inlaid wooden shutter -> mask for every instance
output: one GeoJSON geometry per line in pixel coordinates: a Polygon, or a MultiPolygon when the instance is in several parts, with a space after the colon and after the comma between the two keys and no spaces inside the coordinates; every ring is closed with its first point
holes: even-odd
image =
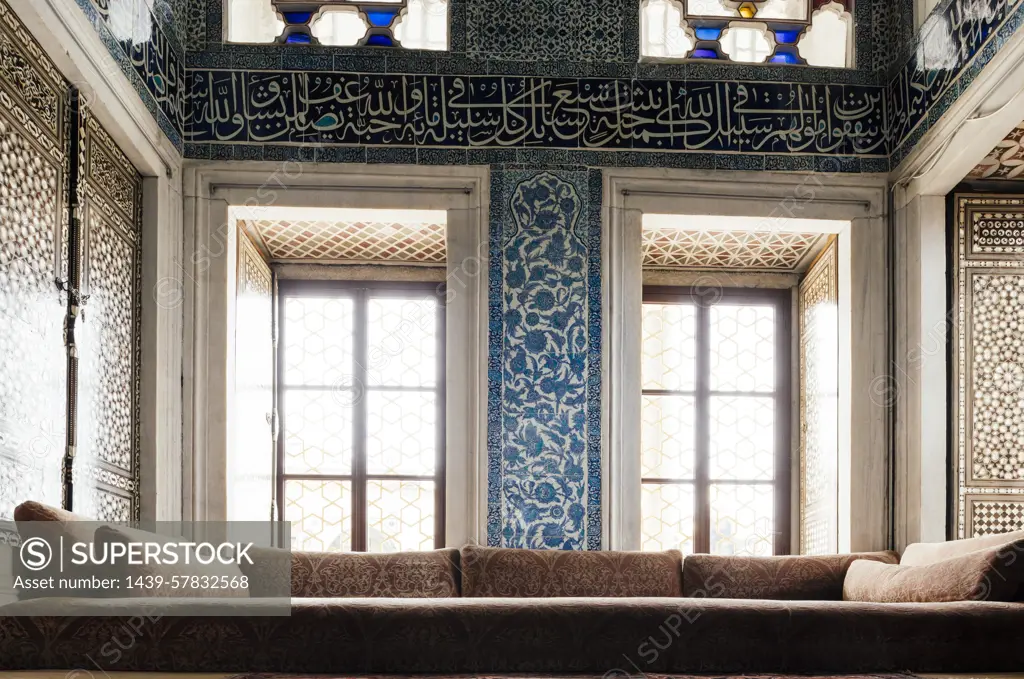
{"type": "Polygon", "coordinates": [[[955,195],[953,246],[954,299],[952,393],[956,419],[953,424],[953,464],[955,527],[956,537],[972,537],[1024,529],[1024,447],[1020,442],[1024,427],[1024,195],[955,195]]]}
{"type": "MultiPolygon", "coordinates": [[[[67,253],[66,246],[68,159],[68,84],[7,6],[0,1],[0,520],[9,520],[16,505],[29,498],[59,506],[61,499],[61,464],[66,444],[66,357],[62,330],[67,302],[57,285],[67,277],[67,253]]],[[[0,529],[0,543],[16,537],[10,528],[0,529]]]]}
{"type": "Polygon", "coordinates": [[[74,328],[77,353],[77,404],[70,416],[77,433],[74,511],[102,520],[131,521],[139,519],[140,413],[141,314],[141,214],[142,178],[133,165],[91,113],[87,109],[80,115],[79,198],[81,205],[80,236],[80,291],[84,302],[74,328]]]}

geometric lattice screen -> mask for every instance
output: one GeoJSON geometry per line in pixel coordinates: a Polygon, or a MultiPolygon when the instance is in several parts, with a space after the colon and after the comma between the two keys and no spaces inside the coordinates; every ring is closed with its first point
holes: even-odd
{"type": "Polygon", "coordinates": [[[686,230],[671,228],[644,226],[642,233],[643,267],[648,268],[672,268],[687,267],[707,269],[741,269],[745,271],[794,272],[808,260],[823,238],[821,233],[792,233],[776,231],[712,230],[686,230]]]}
{"type": "Polygon", "coordinates": [[[0,251],[0,377],[0,519],[9,519],[15,505],[30,498],[56,505],[62,503],[62,462],[66,449],[75,450],[73,509],[77,512],[103,520],[132,521],[139,517],[139,428],[141,268],[141,176],[88,111],[75,112],[77,99],[71,88],[7,6],[0,1],[0,185],[4,238],[0,251]],[[80,220],[69,230],[70,196],[78,197],[80,220]],[[71,186],[71,162],[77,165],[77,186],[71,186]],[[78,148],[73,148],[72,125],[77,129],[78,148]],[[68,383],[77,387],[69,400],[68,383]]]}
{"type": "Polygon", "coordinates": [[[446,224],[429,221],[406,220],[398,221],[275,220],[258,219],[249,222],[250,228],[255,230],[273,261],[292,261],[315,260],[321,263],[328,261],[444,264],[446,260],[446,224]]]}
{"type": "Polygon", "coordinates": [[[955,370],[953,376],[957,423],[954,429],[954,475],[956,487],[957,536],[969,537],[1024,529],[1024,452],[1017,433],[1024,427],[1024,197],[997,195],[956,195],[954,258],[954,288],[957,299],[954,340],[955,370]]]}
{"type": "Polygon", "coordinates": [[[838,549],[838,395],[838,367],[839,357],[838,334],[838,271],[837,244],[834,239],[820,255],[799,286],[800,364],[800,515],[801,553],[812,555],[837,553],[838,549]]]}

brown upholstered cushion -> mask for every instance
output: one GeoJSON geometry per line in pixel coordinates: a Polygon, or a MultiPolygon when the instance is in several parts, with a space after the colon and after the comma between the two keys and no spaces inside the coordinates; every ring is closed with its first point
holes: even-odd
{"type": "MultiPolygon", "coordinates": [[[[243,587],[243,574],[237,565],[220,563],[216,560],[206,565],[194,562],[170,564],[162,563],[130,564],[125,560],[107,568],[104,572],[109,577],[113,576],[122,579],[122,588],[111,595],[123,597],[226,598],[249,597],[247,586],[243,587]],[[124,584],[126,578],[132,578],[132,586],[129,590],[124,584]],[[154,577],[163,577],[163,584],[158,584],[154,577]]],[[[161,543],[178,542],[177,538],[119,526],[105,525],[95,529],[95,549],[109,549],[112,543],[161,543]]]]}
{"type": "Polygon", "coordinates": [[[1003,547],[991,547],[922,566],[894,565],[860,562],[851,565],[844,584],[844,600],[889,603],[976,601],[1013,601],[1019,586],[1024,580],[1024,560],[1020,559],[1024,544],[1023,540],[1003,547]]]}
{"type": "Polygon", "coordinates": [[[88,518],[68,511],[33,501],[26,501],[17,506],[14,511],[14,518],[16,522],[42,521],[53,521],[65,523],[77,521],[91,521],[88,518]]]}
{"type": "Polygon", "coordinates": [[[885,551],[868,553],[814,556],[748,557],[708,555],[688,555],[683,561],[683,596],[717,598],[791,600],[841,600],[843,596],[843,584],[847,570],[854,561],[864,560],[893,564],[899,563],[896,552],[885,551]]]}
{"type": "Polygon", "coordinates": [[[655,552],[530,550],[467,546],[462,548],[463,596],[468,597],[678,597],[681,593],[681,552],[674,550],[655,552]]]}
{"type": "MultiPolygon", "coordinates": [[[[38,537],[55,547],[63,540],[65,544],[78,542],[89,543],[93,540],[96,524],[94,520],[65,510],[33,501],[26,501],[14,508],[14,518],[19,530],[20,537],[25,540],[31,537],[38,537]]],[[[57,577],[62,576],[57,560],[40,571],[33,572],[26,570],[19,559],[14,559],[15,574],[36,578],[57,577]]],[[[24,589],[17,592],[20,599],[55,596],[54,591],[31,589],[24,589]]],[[[100,596],[104,593],[90,590],[63,589],[64,595],[88,596],[100,596]]],[[[94,574],[102,577],[101,569],[85,566],[78,569],[78,574],[84,578],[94,574]]]]}
{"type": "Polygon", "coordinates": [[[1024,540],[1024,530],[1009,533],[983,536],[974,538],[934,543],[914,543],[908,546],[902,555],[899,564],[906,566],[918,566],[927,565],[987,548],[1003,546],[1015,541],[1024,540]]]}
{"type": "Polygon", "coordinates": [[[448,549],[420,552],[407,552],[380,554],[370,553],[320,552],[289,552],[283,549],[250,549],[253,565],[242,564],[242,569],[249,576],[252,596],[271,596],[281,591],[280,577],[284,570],[280,560],[291,558],[291,596],[296,597],[348,597],[363,598],[367,597],[436,598],[458,597],[460,586],[458,549],[448,549]]]}

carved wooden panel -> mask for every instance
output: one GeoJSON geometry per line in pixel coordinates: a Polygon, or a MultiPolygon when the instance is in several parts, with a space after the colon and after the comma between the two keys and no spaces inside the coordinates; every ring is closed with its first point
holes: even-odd
{"type": "Polygon", "coordinates": [[[86,111],[80,123],[79,196],[83,205],[81,227],[81,288],[86,300],[75,330],[78,349],[78,396],[75,512],[105,520],[134,520],[138,519],[139,447],[139,367],[141,355],[140,311],[141,307],[141,176],[94,117],[86,111]]]}
{"type": "Polygon", "coordinates": [[[956,297],[953,391],[956,400],[957,418],[954,430],[954,469],[957,536],[966,537],[1020,529],[1024,504],[1024,449],[1020,444],[1020,431],[1024,430],[1024,248],[1024,197],[969,195],[957,195],[954,286],[956,297]]]}
{"type": "Polygon", "coordinates": [[[54,281],[64,276],[65,197],[67,177],[67,83],[8,7],[0,1],[0,520],[11,518],[14,506],[29,498],[58,505],[61,500],[61,462],[65,446],[66,364],[62,328],[66,305],[54,281]]]}
{"type": "Polygon", "coordinates": [[[801,554],[828,554],[838,552],[838,276],[837,243],[833,240],[814,263],[801,283],[799,289],[800,343],[800,510],[801,554]]]}

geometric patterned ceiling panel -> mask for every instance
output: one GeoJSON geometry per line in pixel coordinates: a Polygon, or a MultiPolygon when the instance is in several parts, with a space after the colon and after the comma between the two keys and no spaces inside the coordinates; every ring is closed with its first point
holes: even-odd
{"type": "Polygon", "coordinates": [[[775,231],[754,231],[736,230],[728,231],[688,230],[646,227],[642,231],[643,266],[651,268],[668,268],[735,269],[780,272],[799,272],[802,265],[809,264],[810,257],[826,236],[821,233],[795,233],[775,231]]]}
{"type": "Polygon", "coordinates": [[[442,264],[446,262],[446,224],[422,222],[307,220],[257,219],[247,223],[258,234],[272,260],[299,260],[340,261],[364,263],[382,262],[442,264]]]}
{"type": "Polygon", "coordinates": [[[984,160],[970,172],[968,176],[975,179],[991,179],[1024,180],[1024,121],[1008,134],[984,160]]]}

